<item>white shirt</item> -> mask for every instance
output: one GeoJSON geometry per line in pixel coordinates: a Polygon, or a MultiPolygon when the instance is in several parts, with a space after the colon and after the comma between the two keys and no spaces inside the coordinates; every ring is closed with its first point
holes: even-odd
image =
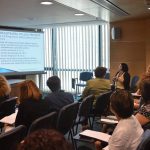
{"type": "Polygon", "coordinates": [[[142,133],[143,135],[143,130],[140,124],[137,119],[133,116],[129,117],[131,118],[123,119],[121,119],[118,123],[109,141],[109,145],[108,146],[109,150],[136,150],[137,147],[141,141],[142,133]]]}

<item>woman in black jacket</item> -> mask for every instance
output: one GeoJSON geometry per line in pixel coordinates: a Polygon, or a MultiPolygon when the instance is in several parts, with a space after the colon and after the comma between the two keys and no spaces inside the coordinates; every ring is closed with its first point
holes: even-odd
{"type": "Polygon", "coordinates": [[[128,72],[128,65],[125,63],[121,63],[119,66],[119,71],[118,71],[113,79],[113,80],[115,87],[115,88],[120,89],[130,90],[130,74],[128,72]]]}

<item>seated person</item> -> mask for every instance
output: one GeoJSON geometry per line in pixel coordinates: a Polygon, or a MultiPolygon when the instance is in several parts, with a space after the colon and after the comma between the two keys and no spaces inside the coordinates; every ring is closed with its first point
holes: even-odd
{"type": "Polygon", "coordinates": [[[84,98],[92,94],[94,94],[95,98],[93,105],[95,105],[97,96],[98,96],[103,93],[104,93],[109,90],[110,90],[111,86],[110,88],[110,80],[104,78],[106,73],[106,70],[108,70],[104,67],[97,67],[94,72],[95,73],[95,77],[97,78],[93,79],[87,81],[87,85],[84,90],[82,94],[82,98],[84,98]]]}
{"type": "Polygon", "coordinates": [[[10,95],[11,89],[11,88],[8,82],[4,76],[0,75],[0,102],[2,102],[8,99],[10,95]]]}
{"type": "Polygon", "coordinates": [[[140,89],[142,98],[142,103],[143,103],[142,105],[135,116],[136,116],[136,117],[142,126],[147,125],[145,124],[150,123],[150,78],[147,78],[145,79],[140,82],[140,87],[139,85],[140,89]]]}
{"type": "Polygon", "coordinates": [[[32,122],[36,119],[40,117],[49,113],[50,112],[49,109],[48,105],[45,101],[41,99],[42,97],[42,95],[40,91],[36,85],[32,80],[27,80],[23,82],[22,82],[20,86],[20,102],[18,110],[18,114],[17,114],[15,122],[15,126],[21,125],[25,125],[28,129],[29,128],[32,122]]]}
{"type": "MultiPolygon", "coordinates": [[[[118,123],[108,143],[108,149],[111,150],[136,150],[136,149],[141,141],[143,130],[140,124],[134,115],[132,115],[134,110],[133,105],[133,99],[131,95],[128,91],[124,90],[117,90],[111,95],[110,102],[110,108],[112,112],[117,117],[118,123]]],[[[96,148],[97,150],[101,149],[99,145],[101,143],[98,141],[94,144],[96,144],[96,148]]]]}
{"type": "Polygon", "coordinates": [[[51,91],[52,92],[48,94],[45,98],[45,99],[48,103],[50,110],[51,111],[58,111],[64,106],[74,102],[74,99],[72,94],[67,92],[62,91],[61,88],[61,83],[60,79],[56,76],[51,76],[53,77],[49,77],[47,81],[47,85],[51,91]]]}
{"type": "Polygon", "coordinates": [[[138,83],[138,88],[136,92],[136,94],[141,95],[141,92],[139,88],[141,87],[139,87],[141,82],[146,79],[150,79],[150,65],[149,65],[146,71],[142,76],[139,82],[138,83]]]}
{"type": "Polygon", "coordinates": [[[39,130],[32,133],[24,139],[24,142],[20,143],[17,150],[72,150],[72,148],[70,144],[66,140],[62,134],[56,131],[51,129],[52,130],[41,129],[43,130],[39,130]]]}

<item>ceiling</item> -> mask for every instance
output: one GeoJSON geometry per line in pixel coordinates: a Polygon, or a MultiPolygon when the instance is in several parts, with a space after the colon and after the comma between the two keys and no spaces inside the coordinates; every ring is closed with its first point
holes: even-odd
{"type": "MultiPolygon", "coordinates": [[[[5,26],[28,27],[43,27],[51,25],[66,23],[82,22],[93,21],[101,21],[101,20],[109,22],[117,21],[126,19],[146,17],[150,17],[150,10],[147,9],[148,5],[146,4],[144,0],[89,0],[49,0],[53,2],[53,5],[45,6],[44,6],[40,4],[41,0],[0,0],[0,26],[5,26]],[[76,16],[73,14],[77,13],[81,13],[81,12],[85,14],[84,16],[76,16]]],[[[148,4],[150,0],[146,0],[148,4]]]]}

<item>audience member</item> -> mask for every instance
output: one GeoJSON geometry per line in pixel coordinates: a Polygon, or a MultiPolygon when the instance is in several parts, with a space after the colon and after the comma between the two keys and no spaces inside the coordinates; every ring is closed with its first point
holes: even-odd
{"type": "Polygon", "coordinates": [[[84,98],[92,94],[95,96],[95,100],[93,105],[95,105],[97,96],[98,96],[103,93],[109,90],[110,90],[110,80],[104,78],[106,73],[106,70],[108,70],[104,67],[97,67],[94,72],[95,73],[95,77],[97,78],[92,79],[87,81],[87,85],[84,90],[82,94],[82,98],[84,98]]]}
{"type": "Polygon", "coordinates": [[[25,125],[28,128],[34,120],[48,113],[49,113],[49,109],[48,105],[45,101],[41,99],[42,95],[40,91],[36,85],[32,80],[27,80],[23,82],[22,82],[20,86],[20,100],[21,102],[19,106],[18,112],[15,123],[15,126],[21,125],[25,125]]]}
{"type": "MultiPolygon", "coordinates": [[[[112,112],[117,117],[118,121],[118,123],[108,143],[108,149],[111,150],[136,150],[136,149],[140,142],[142,137],[143,131],[143,130],[140,124],[136,118],[136,117],[132,115],[133,113],[134,108],[133,107],[133,99],[131,95],[128,91],[124,90],[117,90],[111,95],[110,102],[110,108],[112,112]]],[[[96,148],[97,150],[100,149],[99,142],[96,142],[96,148]]]]}
{"type": "Polygon", "coordinates": [[[119,66],[119,71],[118,71],[113,79],[114,85],[116,89],[122,89],[129,90],[130,88],[130,74],[128,72],[128,65],[125,63],[121,63],[119,66]]]}
{"type": "Polygon", "coordinates": [[[11,90],[11,88],[8,82],[4,76],[0,75],[0,102],[2,102],[9,98],[11,90]]]}
{"type": "Polygon", "coordinates": [[[47,81],[47,85],[51,91],[52,92],[48,94],[45,98],[45,99],[48,103],[49,105],[50,111],[58,111],[64,106],[74,102],[74,99],[72,94],[67,92],[62,91],[61,88],[61,83],[60,79],[56,76],[51,76],[53,77],[49,77],[47,81]]]}
{"type": "Polygon", "coordinates": [[[150,65],[149,65],[146,71],[142,76],[138,84],[138,91],[137,89],[136,94],[141,95],[140,88],[139,90],[140,86],[139,88],[140,82],[141,82],[145,79],[149,78],[150,80],[150,65]]]}
{"type": "Polygon", "coordinates": [[[28,136],[25,139],[23,143],[22,143],[18,146],[18,150],[72,150],[72,148],[70,144],[66,140],[62,134],[54,130],[50,130],[42,129],[43,130],[39,130],[32,133],[28,136]]]}
{"type": "Polygon", "coordinates": [[[140,83],[139,88],[141,92],[142,100],[143,105],[141,106],[136,115],[136,117],[142,126],[145,125],[150,122],[150,78],[145,78],[147,79],[143,79],[140,83]]]}

